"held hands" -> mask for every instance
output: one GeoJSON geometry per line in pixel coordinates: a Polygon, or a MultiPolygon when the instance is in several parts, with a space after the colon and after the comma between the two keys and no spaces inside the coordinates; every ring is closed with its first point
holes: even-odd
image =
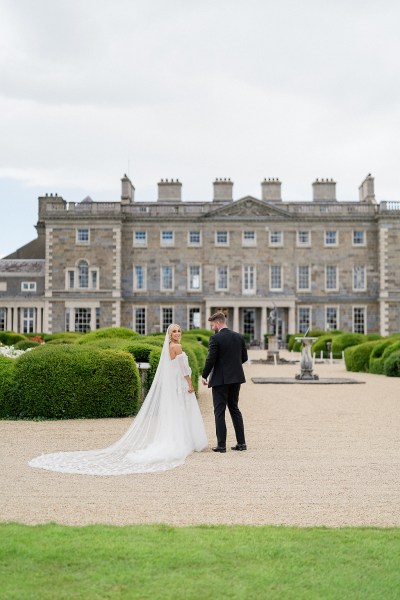
{"type": "Polygon", "coordinates": [[[208,384],[206,379],[202,377],[201,379],[204,386],[207,386],[208,384]]]}

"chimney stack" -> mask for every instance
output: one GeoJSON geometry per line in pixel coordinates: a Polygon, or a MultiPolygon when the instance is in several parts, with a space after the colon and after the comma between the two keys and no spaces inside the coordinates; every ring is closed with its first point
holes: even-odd
{"type": "Polygon", "coordinates": [[[312,184],[313,188],[313,202],[336,202],[336,182],[332,179],[316,179],[316,181],[312,184]]]}
{"type": "Polygon", "coordinates": [[[178,179],[174,180],[162,179],[158,184],[158,201],[163,202],[180,202],[182,199],[182,183],[180,183],[178,179]]]}
{"type": "Polygon", "coordinates": [[[135,189],[128,176],[125,174],[121,181],[121,204],[125,205],[133,203],[134,199],[134,195],[135,189]]]}
{"type": "Polygon", "coordinates": [[[281,182],[276,178],[269,178],[261,182],[262,196],[262,200],[273,202],[282,202],[281,191],[281,182]]]}
{"type": "Polygon", "coordinates": [[[229,178],[219,179],[217,178],[213,183],[213,191],[214,189],[213,201],[233,201],[233,183],[229,178]]]}
{"type": "Polygon", "coordinates": [[[373,204],[377,201],[375,200],[374,187],[374,178],[369,173],[362,183],[359,188],[359,198],[360,202],[372,203],[373,204]]]}

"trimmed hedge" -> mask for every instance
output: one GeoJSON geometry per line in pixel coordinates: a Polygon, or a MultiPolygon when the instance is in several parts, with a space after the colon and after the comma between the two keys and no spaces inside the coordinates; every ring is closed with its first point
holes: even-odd
{"type": "Polygon", "coordinates": [[[16,344],[17,342],[26,340],[27,339],[24,335],[10,331],[0,331],[0,342],[4,345],[8,346],[12,346],[16,344]]]}
{"type": "Polygon", "coordinates": [[[379,342],[377,341],[370,341],[354,346],[347,347],[344,351],[344,358],[347,371],[358,372],[369,372],[369,367],[370,357],[373,350],[379,342]]]}
{"type": "Polygon", "coordinates": [[[313,355],[315,353],[317,357],[319,357],[322,350],[324,357],[328,357],[328,353],[327,344],[328,342],[332,343],[332,338],[334,337],[332,333],[331,333],[319,336],[312,346],[311,351],[313,355]]]}
{"type": "Polygon", "coordinates": [[[379,341],[373,349],[370,356],[369,367],[369,372],[375,374],[384,374],[384,364],[383,353],[387,347],[393,344],[393,340],[389,338],[379,341]]]}
{"type": "Polygon", "coordinates": [[[384,364],[384,374],[389,377],[400,377],[400,350],[397,350],[390,355],[386,360],[384,364]]]}
{"type": "Polygon", "coordinates": [[[87,344],[106,338],[118,338],[122,339],[131,338],[137,338],[142,337],[138,333],[128,328],[116,327],[110,327],[108,328],[102,328],[88,333],[81,336],[82,337],[78,340],[78,344],[87,344]]]}
{"type": "Polygon", "coordinates": [[[36,342],[25,339],[18,342],[14,345],[14,348],[20,350],[25,350],[39,346],[41,346],[40,342],[36,342]]]}
{"type": "Polygon", "coordinates": [[[152,350],[149,355],[148,361],[150,365],[150,369],[149,369],[146,381],[147,385],[147,389],[150,389],[152,383],[157,369],[161,354],[161,348],[155,347],[152,350]]]}
{"type": "Polygon", "coordinates": [[[366,341],[364,334],[350,333],[345,333],[343,334],[335,335],[332,339],[332,350],[333,354],[341,354],[343,350],[344,350],[348,347],[360,344],[366,341]]]}
{"type": "Polygon", "coordinates": [[[10,358],[0,355],[0,418],[10,417],[12,414],[14,384],[15,372],[15,359],[10,358]]]}
{"type": "Polygon", "coordinates": [[[139,408],[140,386],[138,369],[132,357],[126,352],[107,351],[68,345],[46,345],[16,359],[15,374],[15,389],[12,416],[27,418],[54,418],[58,419],[77,418],[96,418],[129,416],[135,414],[139,408]]]}

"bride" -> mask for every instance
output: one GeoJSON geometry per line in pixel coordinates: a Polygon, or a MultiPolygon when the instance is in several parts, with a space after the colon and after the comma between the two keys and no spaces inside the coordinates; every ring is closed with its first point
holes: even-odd
{"type": "Polygon", "coordinates": [[[58,472],[95,475],[116,475],[162,471],[174,468],[184,463],[186,457],[193,452],[203,450],[207,445],[207,437],[190,376],[191,372],[187,356],[182,350],[180,343],[181,330],[178,324],[173,324],[168,327],[163,346],[158,367],[153,382],[140,410],[130,427],[120,440],[107,448],[87,451],[61,452],[42,455],[29,462],[30,466],[58,472]]]}

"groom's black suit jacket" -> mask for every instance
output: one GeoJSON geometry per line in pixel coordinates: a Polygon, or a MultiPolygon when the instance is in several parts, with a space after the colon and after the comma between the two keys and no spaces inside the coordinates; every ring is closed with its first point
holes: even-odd
{"type": "Polygon", "coordinates": [[[243,336],[226,328],[222,328],[216,335],[210,337],[208,354],[204,368],[201,376],[205,379],[210,375],[208,383],[208,387],[212,387],[226,384],[241,383],[245,383],[245,378],[242,364],[248,360],[247,352],[243,336]]]}

